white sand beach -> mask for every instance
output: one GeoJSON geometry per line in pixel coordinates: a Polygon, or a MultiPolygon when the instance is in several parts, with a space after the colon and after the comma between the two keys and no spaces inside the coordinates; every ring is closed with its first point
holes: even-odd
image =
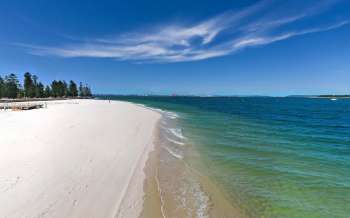
{"type": "Polygon", "coordinates": [[[161,114],[129,103],[92,100],[68,100],[48,102],[48,108],[25,111],[0,111],[0,217],[7,217],[11,218],[64,217],[137,217],[142,210],[143,198],[144,167],[149,153],[153,148],[154,132],[161,114]]]}

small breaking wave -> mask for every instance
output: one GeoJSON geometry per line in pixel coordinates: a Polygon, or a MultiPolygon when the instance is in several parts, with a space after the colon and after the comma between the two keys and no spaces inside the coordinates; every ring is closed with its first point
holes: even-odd
{"type": "Polygon", "coordinates": [[[173,143],[183,146],[185,145],[185,143],[172,139],[168,137],[166,137],[167,140],[173,143]]]}
{"type": "Polygon", "coordinates": [[[182,133],[182,129],[178,128],[171,128],[166,131],[168,131],[174,135],[175,136],[181,139],[185,139],[185,138],[182,133]]]}
{"type": "Polygon", "coordinates": [[[147,107],[143,104],[137,103],[133,103],[136,105],[141,107],[145,107],[145,108],[147,107]]]}
{"type": "Polygon", "coordinates": [[[146,107],[154,111],[156,111],[166,116],[167,118],[172,119],[176,119],[180,116],[177,113],[169,111],[163,110],[158,108],[146,107]]]}
{"type": "Polygon", "coordinates": [[[161,109],[149,107],[151,109],[158,112],[163,114],[164,112],[165,114],[165,111],[161,109]]]}
{"type": "Polygon", "coordinates": [[[157,108],[147,106],[143,104],[137,103],[135,103],[135,105],[149,109],[155,111],[164,115],[168,118],[171,119],[176,119],[180,116],[177,113],[169,111],[164,110],[157,108]]]}
{"type": "Polygon", "coordinates": [[[168,118],[172,119],[176,119],[180,116],[179,115],[173,112],[166,111],[168,112],[164,112],[168,118]]]}
{"type": "Polygon", "coordinates": [[[165,148],[168,152],[169,153],[174,157],[178,159],[183,159],[183,156],[179,154],[177,154],[177,153],[173,151],[169,148],[166,146],[162,147],[165,148]]]}

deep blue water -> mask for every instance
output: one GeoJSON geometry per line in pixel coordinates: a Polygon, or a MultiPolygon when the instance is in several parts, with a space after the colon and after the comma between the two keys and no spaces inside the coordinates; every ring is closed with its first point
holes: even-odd
{"type": "Polygon", "coordinates": [[[208,175],[225,192],[232,203],[238,205],[253,217],[350,217],[350,99],[340,99],[333,101],[327,99],[303,98],[217,97],[213,98],[195,97],[132,97],[113,97],[113,99],[129,101],[143,104],[152,107],[174,112],[180,115],[179,120],[183,133],[194,145],[203,159],[203,167],[199,170],[208,175]]]}

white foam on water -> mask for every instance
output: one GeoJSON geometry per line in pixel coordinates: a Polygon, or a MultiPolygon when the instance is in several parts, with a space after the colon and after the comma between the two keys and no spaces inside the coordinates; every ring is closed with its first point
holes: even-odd
{"type": "Polygon", "coordinates": [[[174,135],[175,136],[181,139],[185,139],[185,138],[182,133],[182,129],[178,128],[171,128],[166,131],[168,131],[174,135]]]}
{"type": "Polygon", "coordinates": [[[201,189],[199,185],[196,186],[196,191],[194,194],[196,198],[198,204],[197,207],[196,214],[198,218],[208,218],[208,212],[209,198],[201,189]]]}
{"type": "Polygon", "coordinates": [[[136,103],[134,104],[151,110],[152,110],[160,113],[166,116],[167,118],[172,119],[176,119],[180,116],[177,113],[169,111],[164,110],[157,108],[149,107],[143,104],[136,103]]]}
{"type": "Polygon", "coordinates": [[[188,182],[184,182],[180,188],[180,192],[178,198],[180,201],[181,206],[186,209],[187,213],[187,217],[205,218],[209,218],[209,211],[210,199],[208,195],[202,190],[200,183],[193,178],[188,178],[188,177],[184,179],[188,182]],[[191,199],[194,200],[194,204],[191,203],[191,199]]]}
{"type": "Polygon", "coordinates": [[[137,103],[134,104],[138,106],[145,107],[145,108],[147,107],[143,104],[137,103]]]}
{"type": "Polygon", "coordinates": [[[167,111],[166,113],[165,111],[166,116],[171,119],[176,119],[180,116],[179,115],[173,112],[171,112],[167,111]]]}
{"type": "Polygon", "coordinates": [[[179,154],[177,154],[177,153],[173,151],[169,148],[166,146],[162,147],[165,148],[168,152],[169,153],[173,156],[178,159],[183,159],[183,156],[179,154]]]}
{"type": "Polygon", "coordinates": [[[168,137],[166,137],[167,140],[173,143],[183,146],[185,145],[185,143],[175,140],[172,139],[168,137]]]}
{"type": "Polygon", "coordinates": [[[160,187],[160,185],[158,177],[158,171],[157,171],[155,179],[156,179],[157,187],[159,193],[161,204],[161,213],[163,218],[166,218],[165,213],[164,204],[163,193],[160,187]]]}
{"type": "Polygon", "coordinates": [[[147,106],[143,104],[138,104],[136,103],[134,104],[145,108],[150,110],[158,112],[162,114],[166,114],[166,111],[165,111],[161,109],[150,107],[147,106]]]}
{"type": "Polygon", "coordinates": [[[165,111],[161,109],[156,108],[152,108],[148,107],[153,110],[161,113],[165,113],[165,111]]]}

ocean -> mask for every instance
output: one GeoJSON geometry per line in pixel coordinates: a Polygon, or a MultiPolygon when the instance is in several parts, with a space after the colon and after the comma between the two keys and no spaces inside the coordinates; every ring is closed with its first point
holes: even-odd
{"type": "Polygon", "coordinates": [[[108,98],[136,103],[158,110],[164,115],[161,124],[161,148],[158,180],[162,195],[163,208],[168,217],[326,217],[350,218],[350,100],[346,99],[331,100],[316,98],[224,97],[169,97],[107,96],[101,98],[108,98]]]}

